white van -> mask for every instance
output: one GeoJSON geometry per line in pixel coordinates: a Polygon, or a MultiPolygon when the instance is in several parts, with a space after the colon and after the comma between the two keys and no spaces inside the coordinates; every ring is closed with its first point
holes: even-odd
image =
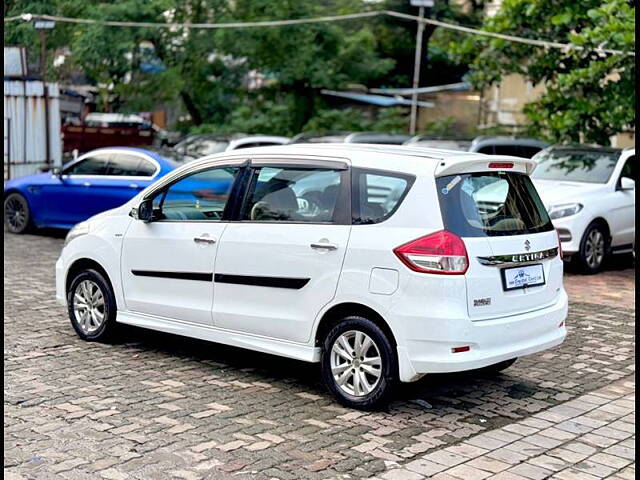
{"type": "Polygon", "coordinates": [[[68,307],[71,324],[84,340],[101,340],[116,333],[119,322],[312,362],[320,362],[326,385],[342,404],[358,408],[377,408],[391,398],[396,381],[412,382],[429,373],[461,371],[486,367],[500,372],[518,358],[561,344],[566,334],[567,297],[562,284],[563,267],[557,234],[528,176],[536,165],[529,159],[397,146],[332,144],[303,144],[240,150],[203,158],[175,170],[119,208],[98,215],[71,230],[56,266],[57,299],[68,307]]]}

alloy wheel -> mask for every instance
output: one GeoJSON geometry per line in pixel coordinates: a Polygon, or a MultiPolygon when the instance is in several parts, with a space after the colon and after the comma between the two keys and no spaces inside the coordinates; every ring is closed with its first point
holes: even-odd
{"type": "Polygon", "coordinates": [[[105,320],[105,301],[103,293],[98,285],[90,280],[83,280],[76,287],[73,297],[73,308],[77,323],[81,330],[86,334],[92,334],[101,327],[105,320]]]}
{"type": "Polygon", "coordinates": [[[367,334],[356,330],[349,330],[340,335],[335,341],[332,348],[330,358],[331,371],[337,386],[344,392],[352,396],[360,397],[370,394],[378,385],[382,376],[382,359],[377,345],[367,334]]]}
{"type": "Polygon", "coordinates": [[[589,234],[586,241],[585,250],[585,258],[588,266],[593,269],[600,267],[604,258],[605,250],[605,240],[604,236],[600,230],[594,229],[589,234]]]}
{"type": "Polygon", "coordinates": [[[28,211],[23,201],[19,197],[12,195],[5,201],[5,218],[10,231],[13,232],[20,232],[24,230],[28,221],[28,211]]]}

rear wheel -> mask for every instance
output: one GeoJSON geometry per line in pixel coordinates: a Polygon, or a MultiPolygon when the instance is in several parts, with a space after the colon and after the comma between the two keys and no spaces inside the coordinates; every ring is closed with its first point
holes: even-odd
{"type": "Polygon", "coordinates": [[[29,229],[31,222],[31,215],[28,204],[24,196],[18,193],[11,193],[5,198],[4,205],[4,222],[9,232],[18,234],[25,233],[29,229]]]}
{"type": "Polygon", "coordinates": [[[582,271],[588,274],[593,274],[599,272],[603,267],[607,254],[608,246],[608,242],[606,230],[601,223],[592,223],[585,232],[581,241],[580,250],[577,256],[577,260],[582,271]]]}
{"type": "Polygon", "coordinates": [[[117,329],[116,318],[116,302],[110,285],[101,272],[92,269],[88,269],[78,273],[71,282],[67,295],[68,313],[73,327],[80,338],[87,341],[106,341],[113,338],[117,329]]]}
{"type": "Polygon", "coordinates": [[[363,317],[353,316],[344,319],[329,332],[324,342],[321,364],[323,379],[327,387],[343,405],[353,408],[369,410],[386,406],[391,397],[393,387],[397,381],[397,362],[394,348],[389,338],[376,324],[363,317]]]}

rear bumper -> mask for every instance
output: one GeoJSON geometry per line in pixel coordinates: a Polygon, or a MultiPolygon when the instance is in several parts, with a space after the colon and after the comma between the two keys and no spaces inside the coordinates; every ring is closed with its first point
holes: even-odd
{"type": "Polygon", "coordinates": [[[448,319],[413,319],[414,326],[405,330],[416,332],[399,344],[398,353],[401,382],[413,381],[428,373],[440,373],[466,371],[484,367],[506,360],[531,354],[553,347],[562,343],[566,335],[566,328],[564,324],[568,311],[567,294],[562,290],[560,297],[556,303],[546,308],[523,314],[487,320],[472,322],[467,319],[452,320],[448,319]],[[452,353],[454,347],[470,346],[469,352],[452,353]]]}

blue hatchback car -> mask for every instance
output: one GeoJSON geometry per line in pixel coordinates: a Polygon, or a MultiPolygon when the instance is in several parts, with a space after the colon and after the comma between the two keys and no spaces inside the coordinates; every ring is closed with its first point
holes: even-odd
{"type": "Polygon", "coordinates": [[[46,227],[65,229],[70,229],[76,224],[98,213],[120,206],[156,180],[178,167],[179,163],[155,152],[143,149],[126,147],[110,147],[91,151],[64,165],[60,171],[43,173],[14,179],[7,182],[4,188],[4,221],[8,230],[13,233],[23,233],[31,227],[39,228],[46,227]]]}

